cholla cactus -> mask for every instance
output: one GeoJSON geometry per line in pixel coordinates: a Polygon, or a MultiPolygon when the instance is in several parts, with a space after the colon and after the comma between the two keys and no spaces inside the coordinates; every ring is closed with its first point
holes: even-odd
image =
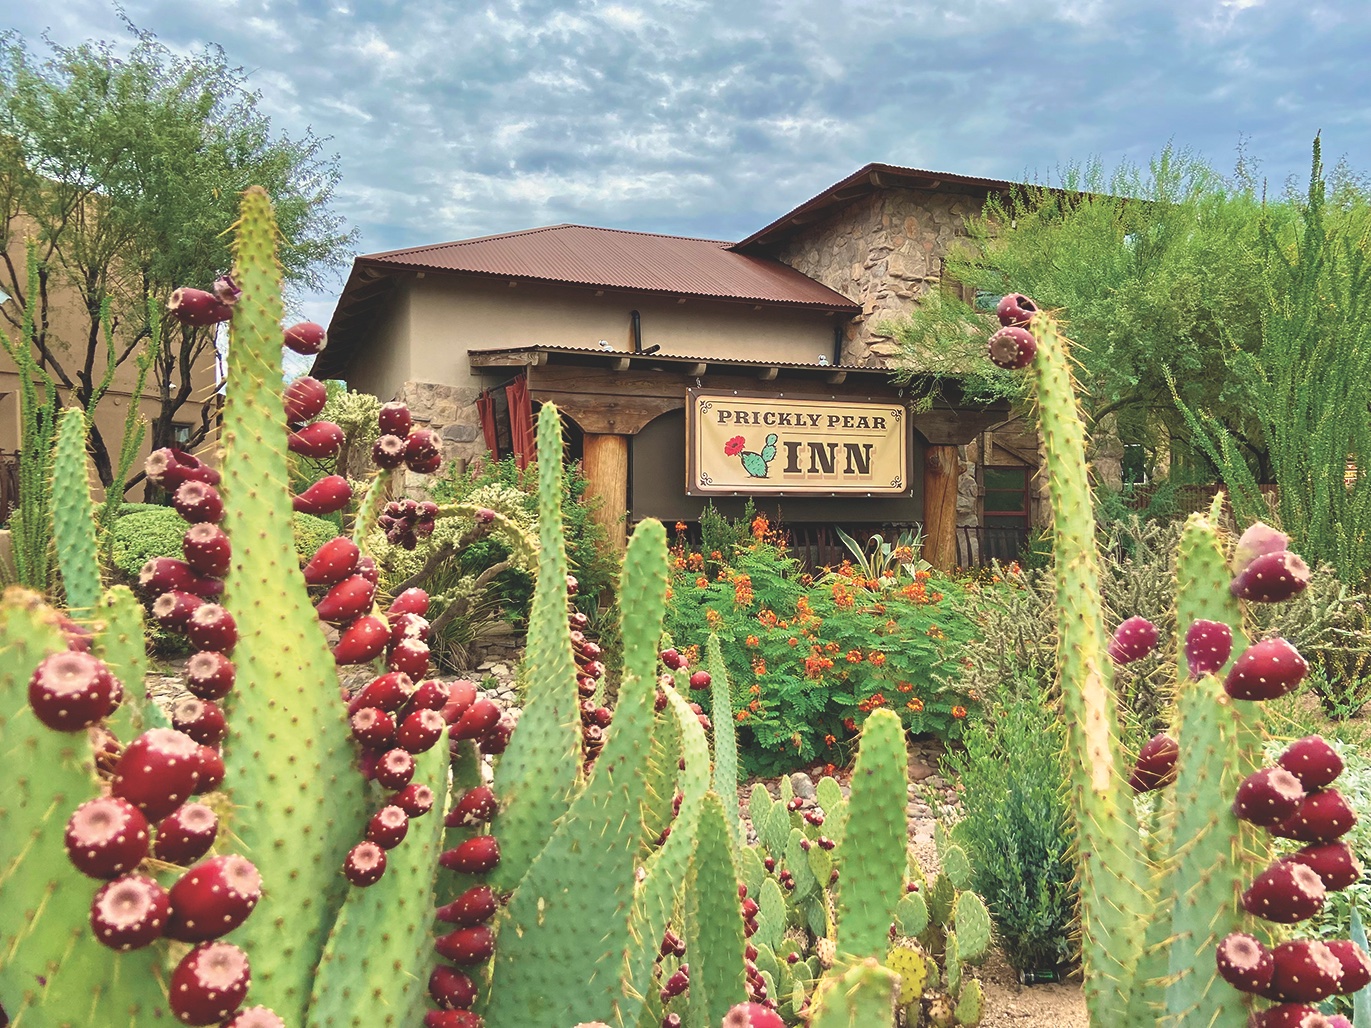
{"type": "Polygon", "coordinates": [[[1171,731],[1146,745],[1136,764],[1120,751],[1112,667],[1151,645],[1150,625],[1128,624],[1111,640],[1104,623],[1081,419],[1076,404],[1065,343],[1050,317],[1016,294],[1002,304],[1001,320],[1017,333],[1012,354],[1001,337],[990,345],[1006,366],[1029,369],[1040,408],[1054,518],[1054,549],[1063,708],[1075,761],[1070,780],[1079,836],[1086,997],[1092,1023],[1101,1026],[1201,1025],[1215,1026],[1312,1024],[1309,1002],[1361,988],[1371,976],[1371,961],[1352,944],[1288,943],[1270,950],[1257,936],[1273,937],[1261,922],[1293,923],[1315,913],[1328,889],[1345,887],[1356,858],[1337,840],[1352,825],[1320,741],[1306,740],[1288,761],[1302,772],[1258,770],[1262,740],[1260,703],[1296,689],[1307,667],[1291,645],[1276,638],[1248,646],[1240,603],[1286,600],[1308,584],[1308,568],[1286,549],[1287,538],[1265,526],[1254,526],[1239,542],[1230,565],[1218,526],[1221,497],[1208,513],[1192,514],[1181,537],[1177,571],[1178,680],[1171,731]],[[1262,870],[1271,852],[1256,824],[1310,844],[1294,858],[1262,870]],[[1139,826],[1132,801],[1134,789],[1164,788],[1160,812],[1150,824],[1139,826]],[[1305,752],[1319,754],[1313,774],[1300,758],[1305,752]],[[1257,995],[1278,1004],[1253,1014],[1257,995]]]}

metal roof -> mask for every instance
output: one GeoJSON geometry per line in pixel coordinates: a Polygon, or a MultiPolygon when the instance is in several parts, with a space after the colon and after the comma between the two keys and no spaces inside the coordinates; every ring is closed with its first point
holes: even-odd
{"type": "Polygon", "coordinates": [[[854,200],[883,188],[913,188],[933,191],[962,193],[983,198],[993,192],[1007,192],[1019,185],[1013,182],[876,163],[870,163],[823,191],[733,246],[736,251],[777,242],[804,226],[812,223],[854,200]]]}
{"type": "Polygon", "coordinates": [[[772,259],[732,251],[728,242],[565,224],[360,256],[357,263],[417,270],[457,272],[587,286],[813,308],[829,311],[858,312],[861,306],[841,294],[772,259]]]}
{"type": "Polygon", "coordinates": [[[737,368],[809,371],[831,375],[842,373],[872,374],[887,379],[892,369],[882,366],[817,363],[674,354],[657,351],[646,353],[599,347],[534,344],[512,348],[470,349],[466,352],[473,367],[510,367],[541,363],[537,355],[554,355],[582,358],[593,358],[590,363],[622,363],[625,369],[630,366],[673,365],[698,365],[737,368]]]}

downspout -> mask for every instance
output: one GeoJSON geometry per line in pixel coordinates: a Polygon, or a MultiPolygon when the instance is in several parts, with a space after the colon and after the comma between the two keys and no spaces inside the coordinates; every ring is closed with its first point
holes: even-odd
{"type": "Polygon", "coordinates": [[[631,330],[632,352],[641,354],[642,350],[641,318],[639,310],[630,310],[631,330]]]}

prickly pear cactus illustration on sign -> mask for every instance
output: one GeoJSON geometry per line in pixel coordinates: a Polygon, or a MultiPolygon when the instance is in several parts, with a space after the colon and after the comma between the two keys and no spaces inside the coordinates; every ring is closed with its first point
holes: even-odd
{"type": "Polygon", "coordinates": [[[745,471],[750,477],[767,479],[769,466],[776,454],[778,435],[770,432],[765,438],[765,442],[759,453],[745,450],[746,440],[744,436],[736,436],[728,440],[724,447],[725,456],[738,456],[745,471]]]}

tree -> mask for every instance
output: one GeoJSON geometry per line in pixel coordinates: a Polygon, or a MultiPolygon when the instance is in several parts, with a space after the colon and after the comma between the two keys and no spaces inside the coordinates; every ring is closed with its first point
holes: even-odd
{"type": "MultiPolygon", "coordinates": [[[[14,330],[32,313],[37,360],[66,394],[63,401],[92,409],[110,375],[153,338],[145,297],[164,297],[181,284],[205,288],[230,265],[228,227],[234,222],[238,194],[250,184],[263,185],[273,197],[283,237],[281,260],[289,288],[316,288],[328,270],[344,262],[352,238],[330,206],[339,175],[336,156],[323,153],[323,142],[308,131],[298,140],[273,132],[241,70],[229,65],[221,48],[210,45],[182,57],[130,25],[136,43],[123,58],[109,42],[90,42],[70,49],[48,42],[49,56],[41,60],[12,32],[0,39],[0,284],[15,300],[0,307],[14,330]],[[39,261],[37,293],[30,292],[12,244],[32,237],[39,261]],[[79,300],[78,327],[63,333],[54,327],[54,306],[65,291],[79,300]],[[101,309],[109,307],[113,338],[102,340],[101,309]]],[[[172,445],[179,413],[189,404],[197,405],[198,425],[183,445],[196,446],[211,429],[213,395],[194,396],[191,370],[212,357],[218,334],[213,328],[191,329],[165,318],[152,369],[161,402],[151,430],[153,448],[172,445]]],[[[108,488],[114,479],[109,445],[92,423],[90,450],[101,480],[108,488]]]]}
{"type": "MultiPolygon", "coordinates": [[[[1144,171],[1127,166],[1107,177],[1098,164],[1067,169],[1060,189],[1023,185],[1005,199],[991,198],[982,215],[969,221],[966,245],[946,261],[945,276],[995,300],[1006,292],[1023,292],[1062,316],[1075,343],[1085,411],[1091,427],[1110,418],[1123,442],[1144,445],[1150,460],[1199,461],[1208,475],[1213,472],[1191,444],[1191,431],[1172,398],[1165,371],[1172,372],[1183,400],[1205,406],[1229,424],[1236,442],[1265,474],[1267,467],[1260,425],[1248,414],[1248,389],[1228,371],[1231,350],[1255,351],[1260,331],[1253,312],[1254,284],[1262,271],[1257,229],[1263,204],[1248,181],[1228,182],[1200,162],[1167,149],[1144,171]]],[[[997,374],[983,355],[990,316],[946,291],[926,304],[898,331],[909,370],[932,368],[973,376],[982,392],[1017,397],[1020,377],[997,374]]],[[[1283,210],[1271,212],[1274,220],[1289,217],[1283,210]]]]}

